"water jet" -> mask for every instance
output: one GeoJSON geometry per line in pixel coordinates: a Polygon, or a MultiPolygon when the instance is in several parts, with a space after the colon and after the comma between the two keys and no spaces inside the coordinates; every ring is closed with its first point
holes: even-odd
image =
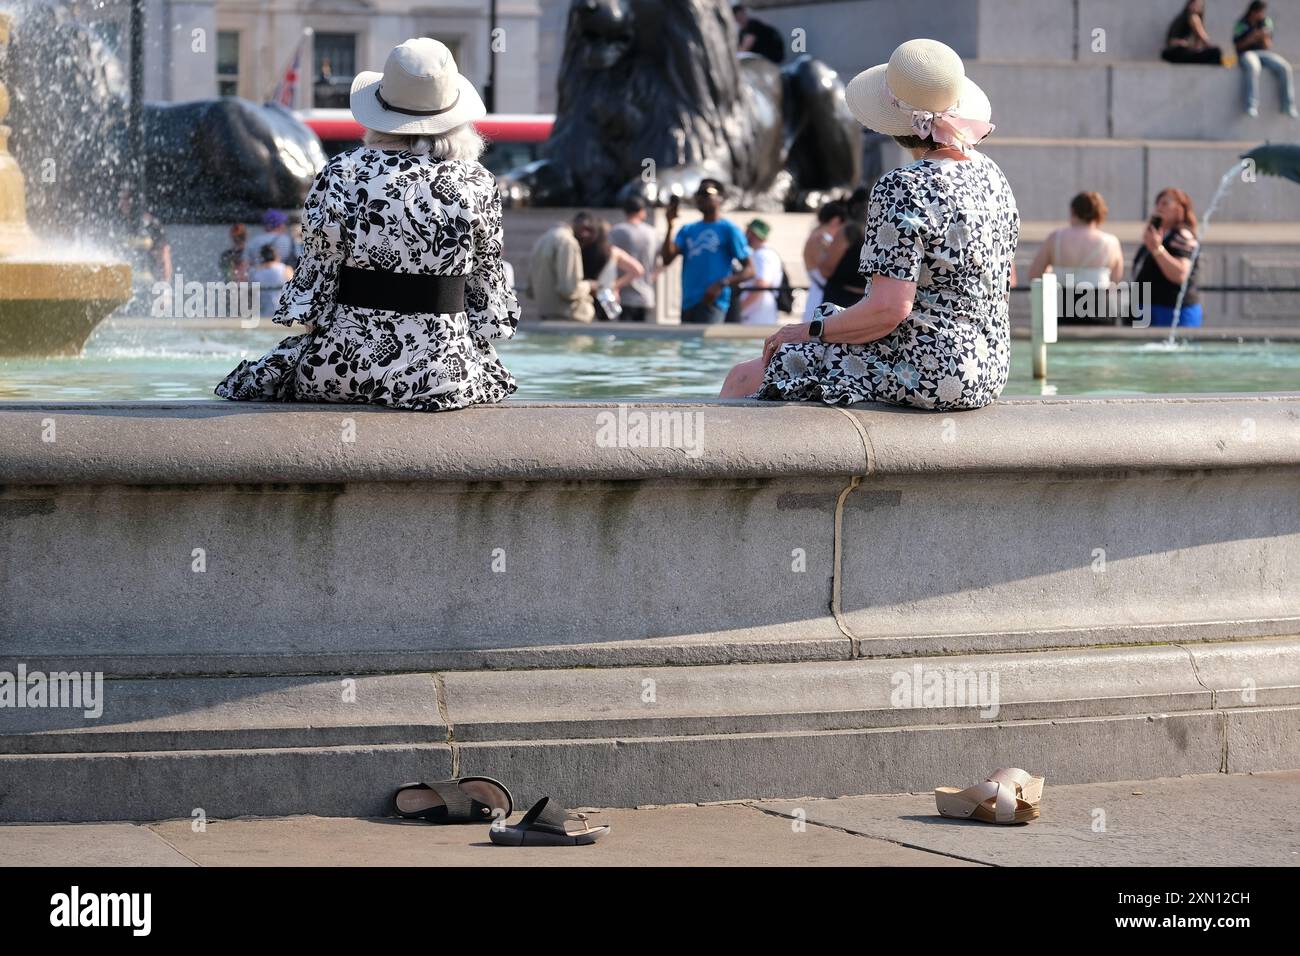
{"type": "MultiPolygon", "coordinates": [[[[9,92],[0,79],[0,356],[78,354],[96,326],[131,295],[131,268],[119,262],[60,257],[58,250],[48,248],[33,234],[27,222],[24,179],[20,168],[8,149],[9,127],[2,124],[9,111],[9,92]]],[[[0,67],[8,47],[11,18],[0,10],[0,67]]]]}

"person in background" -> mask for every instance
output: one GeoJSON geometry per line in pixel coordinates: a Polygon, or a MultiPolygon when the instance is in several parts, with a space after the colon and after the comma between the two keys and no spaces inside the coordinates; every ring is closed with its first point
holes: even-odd
{"type": "Polygon", "coordinates": [[[1234,26],[1234,42],[1245,79],[1246,111],[1249,116],[1258,117],[1260,66],[1266,67],[1277,76],[1280,89],[1282,112],[1293,118],[1300,116],[1297,111],[1292,68],[1288,61],[1272,49],[1274,25],[1267,13],[1267,4],[1261,0],[1254,0],[1234,26]]]}
{"type": "Polygon", "coordinates": [[[146,211],[142,217],[141,224],[142,236],[148,252],[149,266],[154,278],[170,285],[173,278],[173,264],[171,248],[165,227],[161,221],[151,213],[146,211]]]}
{"type": "Polygon", "coordinates": [[[1185,280],[1187,285],[1178,322],[1179,327],[1198,327],[1203,319],[1195,277],[1193,259],[1198,245],[1196,217],[1191,199],[1183,190],[1169,187],[1157,194],[1153,215],[1144,230],[1143,245],[1136,254],[1133,266],[1134,282],[1150,284],[1149,302],[1151,326],[1171,326],[1180,289],[1185,280]]]}
{"type": "Polygon", "coordinates": [[[640,198],[632,196],[624,204],[625,221],[613,227],[610,233],[610,240],[614,246],[630,255],[642,268],[642,275],[632,279],[622,287],[620,300],[623,321],[645,321],[653,319],[655,304],[655,277],[657,272],[658,246],[655,231],[646,221],[647,216],[645,204],[640,198]]]}
{"type": "Polygon", "coordinates": [[[1212,45],[1203,20],[1205,9],[1204,0],[1188,0],[1182,11],[1172,22],[1167,32],[1166,46],[1161,55],[1166,62],[1182,64],[1205,64],[1222,65],[1222,50],[1217,46],[1212,45]]]}
{"type": "Polygon", "coordinates": [[[754,325],[778,325],[779,321],[776,290],[781,287],[784,270],[780,257],[767,243],[770,233],[770,226],[766,221],[756,218],[749,223],[746,232],[746,240],[752,251],[751,259],[754,269],[754,277],[746,283],[740,294],[740,323],[754,325]]]}
{"type": "Polygon", "coordinates": [[[248,267],[245,257],[245,253],[247,241],[247,230],[244,224],[236,223],[230,227],[229,234],[231,245],[219,255],[218,264],[223,279],[227,282],[241,282],[248,281],[248,267]]]}
{"type": "Polygon", "coordinates": [[[602,219],[592,219],[580,228],[575,228],[575,234],[581,249],[583,264],[583,278],[591,282],[594,290],[596,319],[608,321],[622,318],[618,295],[628,283],[644,276],[644,270],[640,263],[628,253],[612,244],[609,224],[602,219]]]}
{"type": "Polygon", "coordinates": [[[1096,287],[1105,287],[1122,280],[1125,268],[1121,246],[1116,236],[1099,228],[1106,219],[1108,209],[1102,196],[1095,192],[1084,192],[1075,196],[1070,202],[1070,224],[1050,233],[1039,249],[1032,263],[1029,276],[1031,280],[1041,277],[1049,268],[1060,277],[1064,285],[1089,284],[1096,287]]]}
{"type": "Polygon", "coordinates": [[[529,267],[530,292],[539,320],[571,320],[590,323],[595,317],[592,284],[583,278],[583,256],[576,233],[590,229],[593,219],[589,213],[579,212],[570,223],[559,223],[540,236],[533,247],[529,267]]]}
{"type": "MultiPolygon", "coordinates": [[[[871,190],[865,187],[859,187],[852,192],[846,202],[847,220],[864,223],[867,219],[871,190]]],[[[894,137],[889,138],[894,142],[894,137]]]]}
{"type": "Polygon", "coordinates": [[[262,218],[263,230],[246,246],[245,259],[251,268],[256,268],[262,263],[261,250],[264,245],[274,244],[279,261],[284,262],[293,254],[293,241],[288,231],[288,217],[281,211],[272,209],[265,212],[262,218]]]}
{"type": "Polygon", "coordinates": [[[809,287],[805,304],[804,321],[811,321],[813,310],[821,303],[827,278],[820,271],[821,258],[834,240],[847,217],[847,209],[843,202],[833,201],[822,205],[817,214],[818,222],[806,240],[803,251],[803,261],[809,277],[809,287]]]}
{"type": "Polygon", "coordinates": [[[257,283],[259,287],[260,316],[269,317],[275,314],[283,288],[292,279],[293,270],[280,260],[274,243],[268,243],[262,246],[260,254],[261,262],[258,267],[249,272],[249,281],[257,283]]]}
{"type": "Polygon", "coordinates": [[[732,6],[733,16],[739,28],[739,51],[758,54],[779,65],[784,61],[785,45],[782,35],[775,27],[754,17],[743,4],[732,6]]]}
{"type": "Polygon", "coordinates": [[[283,260],[286,266],[296,269],[301,258],[303,246],[302,237],[302,221],[300,212],[294,212],[288,218],[288,231],[290,252],[283,260]]]}
{"type": "Polygon", "coordinates": [[[859,266],[865,239],[864,222],[853,215],[854,206],[850,206],[849,216],[843,223],[820,258],[818,268],[826,277],[822,301],[846,308],[857,303],[866,293],[864,278],[859,266]]]}
{"type": "Polygon", "coordinates": [[[674,237],[672,226],[677,214],[676,203],[670,202],[667,211],[668,230],[662,248],[662,258],[665,268],[681,254],[684,258],[682,273],[682,323],[687,324],[718,324],[724,321],[730,304],[732,287],[744,283],[755,275],[750,250],[741,231],[734,223],[719,216],[726,189],[717,179],[701,179],[695,198],[696,205],[702,216],[701,221],[683,226],[674,237]],[[739,271],[732,271],[735,262],[740,264],[739,271]]]}

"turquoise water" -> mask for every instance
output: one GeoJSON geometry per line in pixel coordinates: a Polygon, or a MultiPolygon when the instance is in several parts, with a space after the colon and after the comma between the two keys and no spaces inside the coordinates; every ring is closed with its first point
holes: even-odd
{"type": "MultiPolygon", "coordinates": [[[[109,322],[98,328],[80,357],[41,359],[0,359],[0,400],[98,401],[199,399],[212,397],[212,387],[241,359],[259,356],[282,337],[282,331],[143,326],[109,322]]],[[[521,384],[519,399],[599,399],[702,398],[715,396],[730,366],[760,354],[760,341],[624,336],[601,334],[560,335],[526,331],[499,347],[502,358],[521,384]]],[[[1028,342],[1014,342],[1012,377],[1004,395],[1112,395],[1300,390],[1300,343],[1147,343],[1132,341],[1073,341],[1050,347],[1047,385],[1032,380],[1028,342]]]]}

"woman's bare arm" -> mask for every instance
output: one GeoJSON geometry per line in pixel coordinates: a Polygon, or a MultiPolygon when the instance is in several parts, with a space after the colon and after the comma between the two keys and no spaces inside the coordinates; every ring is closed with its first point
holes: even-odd
{"type": "Polygon", "coordinates": [[[822,338],[826,341],[844,344],[865,344],[882,338],[897,329],[912,311],[916,293],[917,283],[876,274],[872,279],[869,295],[854,305],[835,314],[825,321],[822,338]]]}

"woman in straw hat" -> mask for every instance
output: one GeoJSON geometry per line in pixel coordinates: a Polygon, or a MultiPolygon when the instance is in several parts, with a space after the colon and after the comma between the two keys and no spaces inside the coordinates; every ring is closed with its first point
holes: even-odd
{"type": "Polygon", "coordinates": [[[500,401],[516,390],[514,379],[499,361],[491,342],[512,336],[520,316],[515,294],[502,275],[502,207],[493,176],[478,161],[484,145],[471,124],[486,114],[480,96],[458,70],[449,49],[437,40],[422,38],[405,41],[390,53],[383,73],[362,72],[350,91],[353,115],[368,130],[362,146],[334,157],[316,178],[303,210],[303,256],[272,317],[276,323],[306,325],[307,334],[290,337],[262,359],[241,363],[215,390],[219,396],[239,400],[286,400],[371,403],[418,410],[444,410],[500,401]]]}
{"type": "Polygon", "coordinates": [[[1020,221],[1012,193],[999,167],[973,148],[991,132],[989,100],[965,74],[960,56],[941,42],[919,38],[898,46],[888,62],[859,74],[847,87],[848,106],[863,126],[893,136],[917,161],[882,175],[871,193],[859,268],[867,284],[864,299],[848,308],[823,303],[810,323],[784,326],[766,341],[763,356],[732,369],[721,395],[843,404],[872,401],[936,410],[976,408],[995,402],[1007,380],[1010,354],[1008,299],[1020,221]]]}

